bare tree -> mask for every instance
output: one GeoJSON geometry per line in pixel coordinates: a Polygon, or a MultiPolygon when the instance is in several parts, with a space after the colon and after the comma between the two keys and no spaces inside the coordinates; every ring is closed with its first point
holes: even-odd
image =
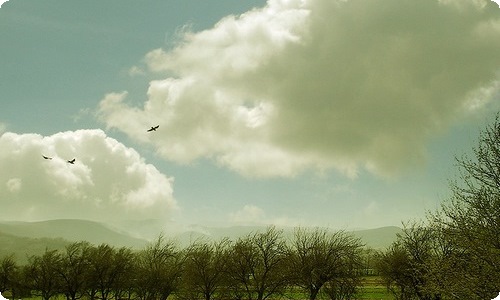
{"type": "Polygon", "coordinates": [[[160,235],[156,241],[148,246],[138,254],[137,261],[137,270],[136,291],[139,298],[143,300],[165,300],[174,292],[178,290],[179,285],[183,270],[184,256],[178,249],[175,243],[171,241],[165,241],[164,237],[160,235]]]}
{"type": "Polygon", "coordinates": [[[359,272],[351,272],[357,268],[361,268],[361,252],[362,244],[359,239],[342,231],[331,232],[325,229],[318,228],[310,230],[299,228],[296,229],[289,253],[290,271],[292,275],[292,282],[304,289],[308,294],[310,300],[314,300],[325,285],[341,278],[347,278],[359,276],[359,272]]]}
{"type": "Polygon", "coordinates": [[[252,299],[263,300],[283,293],[289,282],[286,270],[286,247],[285,242],[282,236],[282,232],[273,227],[269,227],[265,232],[261,233],[258,232],[239,239],[233,246],[230,255],[228,270],[229,275],[234,283],[235,292],[241,295],[246,295],[246,299],[252,299]]]}
{"type": "Polygon", "coordinates": [[[61,280],[58,273],[61,263],[61,255],[55,250],[46,250],[42,256],[30,256],[28,265],[25,266],[24,271],[24,276],[27,286],[33,291],[35,295],[39,296],[44,300],[48,300],[58,294],[61,289],[61,280]]]}
{"type": "Polygon", "coordinates": [[[62,254],[60,268],[56,269],[61,279],[61,292],[65,294],[68,300],[73,300],[80,299],[85,293],[85,284],[89,266],[89,254],[91,246],[88,242],[76,242],[67,246],[64,253],[62,254]]]}
{"type": "Polygon", "coordinates": [[[124,248],[116,249],[106,244],[101,244],[101,245],[91,248],[89,255],[89,270],[87,278],[89,284],[88,289],[91,298],[96,297],[102,300],[110,299],[117,291],[124,288],[122,282],[127,279],[128,276],[132,269],[132,254],[130,249],[124,248]]]}
{"type": "Polygon", "coordinates": [[[230,242],[227,238],[218,242],[196,241],[187,248],[183,276],[182,275],[183,298],[192,299],[197,299],[202,298],[206,300],[211,300],[217,293],[221,293],[224,289],[226,282],[226,272],[227,260],[230,242]]]}

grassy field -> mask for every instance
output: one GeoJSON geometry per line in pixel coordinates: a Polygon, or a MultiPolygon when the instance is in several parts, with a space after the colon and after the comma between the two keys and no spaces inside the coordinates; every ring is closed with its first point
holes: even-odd
{"type": "MultiPolygon", "coordinates": [[[[358,296],[354,299],[361,300],[394,300],[394,297],[387,291],[385,286],[381,282],[380,277],[376,276],[368,276],[363,278],[363,285],[358,296]]],[[[289,293],[286,298],[291,299],[303,300],[304,295],[300,292],[298,290],[295,294],[293,291],[290,295],[289,293]]],[[[54,300],[65,300],[66,298],[62,296],[51,298],[54,300]]],[[[32,298],[26,298],[22,300],[41,300],[41,297],[36,297],[32,298]]],[[[175,300],[175,296],[173,296],[168,299],[175,300]]],[[[11,295],[7,292],[5,296],[9,296],[11,295]]],[[[11,298],[5,297],[9,300],[11,298]]]]}
{"type": "Polygon", "coordinates": [[[360,293],[358,300],[372,299],[383,300],[393,300],[394,298],[387,290],[385,286],[381,283],[380,277],[376,276],[368,276],[363,278],[363,286],[360,293]]]}

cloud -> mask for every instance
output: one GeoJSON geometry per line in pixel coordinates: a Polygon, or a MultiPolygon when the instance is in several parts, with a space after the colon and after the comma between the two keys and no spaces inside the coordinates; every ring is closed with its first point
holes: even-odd
{"type": "Polygon", "coordinates": [[[499,10],[490,2],[449,0],[419,1],[382,0],[369,2],[357,0],[270,0],[264,8],[252,10],[240,16],[229,16],[219,21],[213,28],[199,32],[185,32],[183,40],[173,49],[156,49],[146,54],[145,60],[150,72],[167,78],[151,81],[143,107],[127,104],[127,92],[109,94],[100,102],[99,115],[109,128],[117,128],[136,140],[152,145],[165,159],[186,163],[201,158],[208,158],[243,175],[252,177],[293,176],[309,169],[320,170],[335,169],[353,178],[362,168],[378,175],[390,176],[426,162],[426,142],[444,131],[466,113],[487,107],[499,90],[500,44],[499,10]],[[145,128],[159,123],[161,131],[145,135],[145,128]]]}
{"type": "Polygon", "coordinates": [[[242,224],[260,224],[265,216],[265,215],[264,211],[260,208],[254,205],[245,205],[242,209],[235,212],[230,213],[229,215],[230,221],[235,223],[242,224]]]}
{"type": "Polygon", "coordinates": [[[110,221],[128,219],[157,218],[167,219],[177,208],[172,189],[173,179],[162,174],[153,166],[144,162],[143,158],[134,150],[105,135],[102,130],[80,130],[72,132],[62,132],[49,136],[43,136],[36,134],[19,134],[7,132],[0,136],[0,207],[0,219],[35,220],[62,218],[76,218],[100,221],[110,221]],[[76,158],[74,165],[66,162],[71,158],[76,158]],[[42,155],[53,158],[45,160],[42,155]]]}
{"type": "Polygon", "coordinates": [[[232,223],[239,225],[249,226],[256,225],[260,226],[274,224],[272,225],[287,227],[295,227],[307,224],[311,225],[311,222],[300,222],[285,216],[275,217],[269,217],[263,209],[255,205],[248,204],[243,206],[239,211],[228,213],[229,221],[232,223]]]}

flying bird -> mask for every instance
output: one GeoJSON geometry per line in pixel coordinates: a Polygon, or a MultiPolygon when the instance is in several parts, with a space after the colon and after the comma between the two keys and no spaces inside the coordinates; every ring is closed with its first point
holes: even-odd
{"type": "Polygon", "coordinates": [[[147,130],[147,132],[156,131],[159,127],[159,125],[155,126],[154,126],[147,130]]]}
{"type": "Polygon", "coordinates": [[[52,158],[53,157],[48,157],[44,155],[42,155],[43,158],[47,160],[51,160],[52,158]]]}
{"type": "Polygon", "coordinates": [[[74,158],[71,160],[66,161],[71,164],[74,164],[76,159],[74,158]]]}

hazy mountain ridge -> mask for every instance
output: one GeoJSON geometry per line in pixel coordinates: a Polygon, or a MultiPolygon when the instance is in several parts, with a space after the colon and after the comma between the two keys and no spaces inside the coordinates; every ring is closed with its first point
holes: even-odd
{"type": "MultiPolygon", "coordinates": [[[[26,262],[28,256],[42,254],[46,249],[53,250],[61,250],[71,242],[82,241],[87,241],[95,245],[105,243],[117,247],[127,247],[137,250],[142,249],[148,244],[148,240],[138,238],[132,233],[128,233],[125,229],[121,229],[102,223],[84,220],[64,219],[35,222],[0,222],[0,257],[14,253],[20,262],[26,262]]],[[[165,237],[178,242],[180,247],[184,247],[197,240],[219,240],[223,238],[228,238],[233,241],[250,234],[266,230],[266,226],[207,227],[199,226],[191,226],[181,233],[177,234],[164,234],[165,237]]],[[[369,247],[376,249],[383,249],[389,246],[396,238],[397,234],[401,232],[401,228],[394,226],[390,226],[373,229],[346,231],[351,232],[369,247]]],[[[285,239],[290,239],[293,235],[294,228],[289,227],[279,228],[283,232],[285,239]]],[[[145,224],[150,225],[156,224],[146,219],[145,224]]],[[[150,228],[160,233],[162,228],[154,228],[150,228]]],[[[133,225],[140,226],[139,222],[133,225]]]]}
{"type": "MultiPolygon", "coordinates": [[[[234,240],[256,232],[261,232],[266,230],[267,226],[247,226],[217,227],[209,227],[197,226],[178,235],[176,238],[181,245],[187,245],[191,242],[195,241],[199,239],[219,240],[223,238],[227,238],[234,240]]],[[[390,246],[391,243],[396,240],[397,234],[402,232],[402,229],[396,226],[386,226],[380,228],[356,230],[343,230],[346,232],[352,232],[354,236],[358,237],[368,247],[375,249],[384,249],[390,246]]],[[[286,239],[292,238],[295,229],[292,227],[277,227],[278,229],[283,230],[283,234],[286,239]]],[[[336,229],[330,229],[333,231],[336,229]]]]}
{"type": "Polygon", "coordinates": [[[113,246],[124,247],[128,247],[138,249],[143,247],[147,244],[146,240],[136,238],[111,228],[107,225],[102,223],[84,220],[70,219],[53,220],[34,222],[0,222],[0,231],[12,236],[31,238],[60,238],[70,242],[81,241],[87,241],[95,245],[106,243],[113,246]]]}

